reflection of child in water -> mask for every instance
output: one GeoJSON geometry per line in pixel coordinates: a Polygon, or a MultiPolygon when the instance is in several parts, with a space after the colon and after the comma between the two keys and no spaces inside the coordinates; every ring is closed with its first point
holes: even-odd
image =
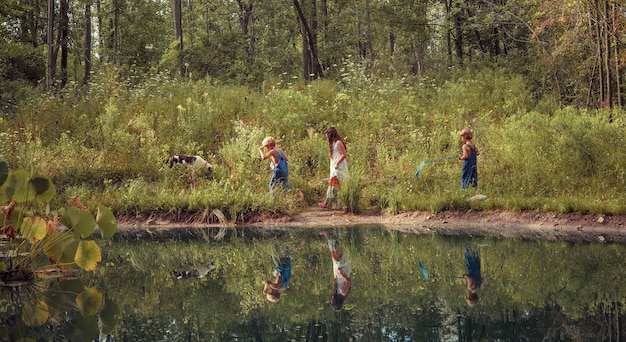
{"type": "Polygon", "coordinates": [[[333,294],[330,301],[331,306],[336,310],[340,310],[351,289],[351,281],[350,277],[351,269],[351,264],[348,258],[340,250],[338,241],[329,235],[328,231],[321,231],[320,235],[326,236],[332,259],[333,265],[333,285],[334,287],[333,294]]]}
{"type": "Polygon", "coordinates": [[[478,251],[474,251],[466,247],[464,251],[464,258],[466,270],[466,274],[463,275],[463,277],[467,282],[467,288],[468,292],[466,298],[467,304],[471,307],[475,306],[479,302],[478,291],[480,288],[482,283],[481,268],[480,256],[478,251]]]}
{"type": "Polygon", "coordinates": [[[279,260],[272,252],[272,259],[275,265],[274,274],[275,278],[273,282],[267,281],[265,283],[263,292],[271,302],[277,302],[283,292],[287,289],[291,279],[291,265],[290,250],[285,250],[283,255],[279,260]]]}

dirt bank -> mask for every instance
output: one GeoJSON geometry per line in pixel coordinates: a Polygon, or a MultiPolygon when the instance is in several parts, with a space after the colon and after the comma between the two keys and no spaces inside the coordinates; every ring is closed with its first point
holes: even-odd
{"type": "MultiPolygon", "coordinates": [[[[276,216],[268,215],[249,218],[245,224],[237,226],[248,226],[274,228],[283,227],[319,227],[369,225],[378,225],[388,229],[421,234],[437,234],[447,236],[464,236],[468,237],[487,236],[499,238],[513,238],[537,240],[626,244],[626,215],[539,213],[534,212],[480,211],[446,212],[439,213],[427,212],[406,212],[395,215],[375,213],[352,214],[336,210],[325,210],[314,208],[292,216],[276,216]]],[[[213,217],[179,217],[136,218],[118,217],[119,234],[136,235],[142,233],[153,235],[165,235],[184,228],[197,228],[235,226],[234,224],[221,224],[213,217]]]]}

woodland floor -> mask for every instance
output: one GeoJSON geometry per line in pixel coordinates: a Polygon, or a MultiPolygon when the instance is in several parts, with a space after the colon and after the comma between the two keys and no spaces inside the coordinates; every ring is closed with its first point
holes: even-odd
{"type": "Polygon", "coordinates": [[[600,214],[517,212],[495,210],[485,211],[447,211],[438,213],[430,212],[405,212],[397,214],[363,213],[355,214],[337,210],[310,208],[302,212],[291,216],[279,215],[264,215],[247,218],[245,223],[236,225],[219,220],[215,215],[180,217],[118,217],[118,234],[137,237],[179,235],[183,229],[238,227],[257,227],[271,229],[295,227],[306,227],[323,229],[329,227],[356,226],[380,226],[386,229],[419,234],[435,234],[445,236],[512,238],[513,239],[577,242],[612,243],[626,244],[626,215],[608,215],[600,214]]]}

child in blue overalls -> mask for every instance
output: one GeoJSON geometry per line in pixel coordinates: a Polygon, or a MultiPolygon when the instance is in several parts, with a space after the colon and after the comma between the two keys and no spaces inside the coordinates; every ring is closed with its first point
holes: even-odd
{"type": "Polygon", "coordinates": [[[274,281],[266,281],[264,287],[263,292],[269,301],[273,302],[277,302],[281,296],[282,293],[288,288],[291,278],[291,271],[292,267],[291,265],[290,250],[286,249],[280,258],[277,257],[275,251],[273,251],[271,256],[275,266],[274,275],[274,281]]]}
{"type": "Polygon", "coordinates": [[[288,181],[288,159],[285,153],[279,148],[277,148],[274,138],[270,137],[266,137],[259,148],[260,155],[263,161],[271,157],[271,162],[270,166],[273,172],[269,185],[270,192],[272,192],[279,186],[283,189],[290,189],[292,188],[288,181]],[[267,153],[262,150],[265,148],[269,149],[267,153]]]}
{"type": "Polygon", "coordinates": [[[460,136],[462,143],[463,154],[459,156],[459,160],[463,160],[462,174],[461,179],[461,185],[463,189],[467,188],[468,186],[477,187],[478,182],[477,163],[477,157],[480,153],[472,140],[473,133],[470,129],[466,128],[461,131],[460,136]]]}

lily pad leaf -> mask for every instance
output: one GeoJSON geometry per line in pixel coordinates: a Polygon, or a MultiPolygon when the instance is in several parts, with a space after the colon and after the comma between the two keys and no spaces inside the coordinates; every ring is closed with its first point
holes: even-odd
{"type": "Polygon", "coordinates": [[[64,213],[61,219],[61,223],[72,231],[75,239],[85,238],[91,235],[95,230],[96,222],[92,215],[89,211],[85,210],[81,210],[75,207],[69,207],[64,213]]]}
{"type": "Polygon", "coordinates": [[[50,179],[44,176],[39,175],[30,179],[30,185],[36,194],[38,199],[43,201],[48,202],[52,200],[56,194],[56,189],[54,185],[50,179]]]}
{"type": "Polygon", "coordinates": [[[44,325],[50,316],[48,306],[44,301],[40,301],[34,304],[32,303],[26,303],[23,308],[22,315],[22,319],[25,325],[32,327],[44,325]]]}
{"type": "Polygon", "coordinates": [[[74,261],[77,249],[78,249],[78,241],[73,238],[69,234],[61,232],[57,232],[52,234],[46,241],[44,247],[44,252],[47,257],[66,267],[74,265],[74,261]]]}
{"type": "Polygon", "coordinates": [[[76,299],[76,303],[82,315],[86,317],[95,315],[102,305],[103,301],[103,295],[98,289],[94,287],[89,287],[91,288],[86,288],[83,292],[78,295],[76,299]]]}
{"type": "Polygon", "coordinates": [[[95,241],[88,240],[90,241],[80,241],[76,252],[75,259],[76,264],[82,268],[89,271],[95,271],[98,263],[102,260],[101,252],[99,247],[95,241]]]}
{"type": "Polygon", "coordinates": [[[102,334],[107,334],[111,332],[115,327],[118,323],[119,319],[120,310],[117,304],[113,301],[109,299],[106,299],[103,307],[100,313],[99,317],[102,329],[102,334]]]}
{"type": "Polygon", "coordinates": [[[22,222],[20,229],[20,231],[25,238],[35,243],[43,239],[47,232],[47,223],[43,218],[39,217],[26,217],[22,222]]]}
{"type": "Polygon", "coordinates": [[[5,201],[15,200],[20,203],[34,200],[35,195],[34,191],[29,187],[28,181],[30,177],[30,173],[24,170],[17,170],[19,171],[10,172],[6,181],[2,186],[2,196],[5,201]]]}
{"type": "Polygon", "coordinates": [[[115,217],[109,208],[104,206],[98,206],[98,212],[96,217],[96,221],[99,228],[101,232],[103,238],[107,239],[112,237],[117,229],[117,225],[115,217]]]}

